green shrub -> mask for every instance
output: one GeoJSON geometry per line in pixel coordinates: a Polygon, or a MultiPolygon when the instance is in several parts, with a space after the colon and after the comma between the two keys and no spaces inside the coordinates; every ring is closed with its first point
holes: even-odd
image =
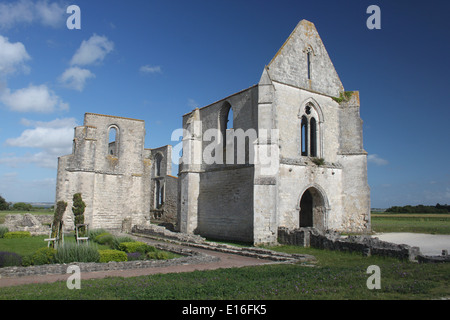
{"type": "Polygon", "coordinates": [[[136,241],[127,236],[123,236],[119,237],[114,237],[113,241],[111,245],[112,249],[116,250],[120,250],[119,246],[120,246],[121,243],[128,242],[134,242],[136,241]]]}
{"type": "Polygon", "coordinates": [[[0,226],[0,238],[3,238],[5,234],[9,232],[9,229],[8,228],[4,226],[0,226]]]}
{"type": "Polygon", "coordinates": [[[167,260],[168,258],[169,260],[169,256],[166,252],[162,251],[156,251],[154,252],[148,252],[147,255],[147,259],[167,260]]]}
{"type": "Polygon", "coordinates": [[[46,247],[45,247],[38,249],[32,256],[32,264],[35,265],[39,265],[50,264],[54,263],[56,250],[52,248],[46,247]]]}
{"type": "Polygon", "coordinates": [[[72,242],[66,242],[63,246],[59,247],[55,255],[55,261],[58,263],[86,262],[99,262],[100,258],[100,255],[98,251],[98,246],[91,244],[82,244],[78,245],[72,242]]]}
{"type": "Polygon", "coordinates": [[[98,235],[94,238],[94,242],[95,242],[102,245],[107,245],[111,246],[114,240],[114,238],[110,233],[106,232],[98,235]]]}
{"type": "Polygon", "coordinates": [[[90,239],[95,239],[98,235],[106,233],[108,233],[105,229],[99,228],[100,229],[95,229],[89,230],[87,234],[90,239]]]}
{"type": "Polygon", "coordinates": [[[127,255],[125,252],[117,250],[108,249],[106,250],[99,250],[100,258],[99,262],[105,262],[116,261],[118,262],[123,261],[127,261],[127,255]]]}
{"type": "Polygon", "coordinates": [[[27,231],[15,231],[11,232],[6,232],[3,237],[6,239],[21,238],[31,237],[31,233],[27,231]]]}
{"type": "Polygon", "coordinates": [[[119,244],[119,250],[129,253],[137,252],[144,253],[153,252],[157,250],[153,247],[145,243],[137,241],[133,241],[135,242],[123,242],[119,244]]]}

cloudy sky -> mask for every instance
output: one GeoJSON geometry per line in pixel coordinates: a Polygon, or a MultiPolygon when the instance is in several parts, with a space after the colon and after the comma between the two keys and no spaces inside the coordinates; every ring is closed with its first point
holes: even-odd
{"type": "Polygon", "coordinates": [[[359,90],[361,98],[361,115],[364,122],[364,146],[369,154],[369,179],[373,207],[388,207],[393,205],[450,203],[449,130],[450,108],[448,100],[450,36],[449,2],[443,0],[411,1],[320,0],[316,1],[260,0],[175,1],[125,0],[105,1],[16,0],[0,2],[0,194],[9,201],[54,201],[57,157],[71,153],[74,126],[82,125],[84,112],[107,114],[146,120],[146,148],[178,143],[170,140],[172,132],[181,126],[181,116],[196,107],[204,106],[257,83],[264,67],[272,58],[300,20],[307,19],[315,24],[346,90],[359,90]],[[377,4],[381,10],[381,29],[369,30],[365,24],[370,15],[366,11],[370,4],[377,4]],[[66,12],[68,6],[76,4],[81,10],[81,30],[69,29],[66,23],[71,14],[66,12]]]}

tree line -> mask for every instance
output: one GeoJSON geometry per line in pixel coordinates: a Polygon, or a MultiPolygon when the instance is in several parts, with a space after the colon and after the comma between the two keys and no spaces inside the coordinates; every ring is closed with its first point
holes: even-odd
{"type": "Polygon", "coordinates": [[[31,205],[32,204],[22,202],[18,202],[13,204],[11,202],[7,202],[0,194],[0,211],[14,210],[17,211],[31,211],[36,208],[31,205]]]}
{"type": "Polygon", "coordinates": [[[434,206],[422,205],[410,206],[412,205],[400,206],[394,206],[389,208],[384,212],[397,213],[450,213],[450,205],[444,204],[446,205],[442,205],[438,203],[434,206]]]}

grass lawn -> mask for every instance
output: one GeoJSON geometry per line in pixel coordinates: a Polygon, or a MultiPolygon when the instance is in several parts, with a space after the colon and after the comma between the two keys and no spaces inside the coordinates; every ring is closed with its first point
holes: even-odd
{"type": "Polygon", "coordinates": [[[65,281],[51,284],[36,284],[5,288],[0,288],[0,299],[88,299],[95,300],[102,299],[139,300],[204,300],[208,299],[247,300],[297,299],[301,300],[348,299],[434,299],[450,296],[450,264],[418,264],[389,258],[373,257],[363,257],[357,254],[288,246],[271,248],[285,252],[314,254],[318,260],[317,266],[313,267],[296,264],[288,264],[272,265],[171,274],[162,274],[129,278],[116,277],[93,280],[82,280],[80,290],[68,290],[65,281]],[[366,283],[369,276],[366,272],[369,265],[378,265],[381,270],[381,290],[368,290],[366,283]]]}
{"type": "Polygon", "coordinates": [[[450,214],[400,214],[372,213],[372,228],[374,232],[411,232],[416,233],[439,234],[450,234],[450,214]]]}
{"type": "MultiPolygon", "coordinates": [[[[26,255],[33,254],[37,250],[42,247],[47,247],[47,243],[44,239],[48,238],[48,234],[47,236],[35,236],[26,238],[14,239],[8,239],[0,238],[0,251],[12,252],[17,253],[23,256],[26,255]]],[[[65,242],[75,242],[75,239],[73,235],[67,235],[64,239],[65,242]]],[[[109,246],[96,244],[99,250],[109,249],[109,246]]]]}

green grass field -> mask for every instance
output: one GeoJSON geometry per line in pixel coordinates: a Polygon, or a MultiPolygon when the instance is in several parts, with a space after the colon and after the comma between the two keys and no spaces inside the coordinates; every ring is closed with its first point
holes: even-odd
{"type": "Polygon", "coordinates": [[[69,290],[64,281],[50,284],[36,284],[5,288],[0,288],[0,299],[17,299],[22,300],[47,299],[58,300],[62,299],[111,300],[205,300],[209,299],[242,300],[270,300],[279,299],[312,300],[339,299],[437,299],[450,296],[450,264],[420,264],[379,257],[363,257],[357,254],[310,249],[288,246],[273,248],[285,252],[306,253],[315,255],[319,263],[314,267],[297,264],[288,264],[272,265],[171,274],[161,274],[128,278],[117,277],[93,280],[82,280],[80,290],[69,290]],[[366,283],[369,276],[366,272],[369,265],[378,265],[381,270],[381,290],[368,290],[366,283]]]}
{"type": "Polygon", "coordinates": [[[450,234],[450,214],[398,214],[376,213],[372,213],[372,228],[374,232],[411,232],[416,233],[439,234],[450,234]]]}

